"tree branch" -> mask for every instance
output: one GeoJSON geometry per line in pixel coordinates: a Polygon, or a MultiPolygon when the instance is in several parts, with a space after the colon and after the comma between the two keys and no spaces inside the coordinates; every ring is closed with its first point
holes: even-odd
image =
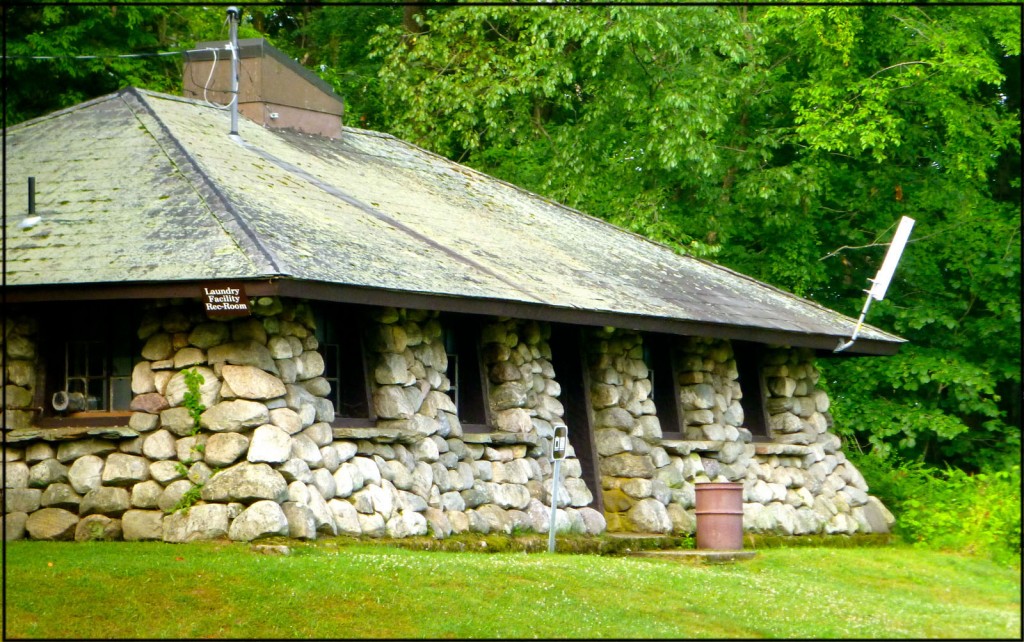
{"type": "Polygon", "coordinates": [[[925,61],[908,61],[895,64],[881,69],[872,74],[869,78],[873,78],[881,73],[895,68],[912,65],[920,65],[931,66],[932,63],[925,61]]]}

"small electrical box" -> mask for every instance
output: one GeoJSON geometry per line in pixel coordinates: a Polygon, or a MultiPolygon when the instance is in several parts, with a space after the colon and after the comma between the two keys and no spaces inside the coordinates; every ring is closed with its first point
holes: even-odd
{"type": "Polygon", "coordinates": [[[566,452],[568,443],[567,438],[567,426],[564,424],[556,424],[554,427],[554,437],[552,445],[552,460],[564,460],[566,456],[566,452]]]}

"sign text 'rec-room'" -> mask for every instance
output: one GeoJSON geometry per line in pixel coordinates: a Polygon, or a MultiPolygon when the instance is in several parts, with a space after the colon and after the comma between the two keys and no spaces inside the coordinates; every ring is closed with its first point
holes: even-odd
{"type": "Polygon", "coordinates": [[[246,316],[250,315],[249,302],[242,283],[221,284],[203,286],[201,293],[205,310],[210,317],[219,318],[246,316]]]}

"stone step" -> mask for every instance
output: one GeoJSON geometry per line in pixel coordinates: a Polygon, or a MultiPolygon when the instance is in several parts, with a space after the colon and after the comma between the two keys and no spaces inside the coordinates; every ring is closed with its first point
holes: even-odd
{"type": "Polygon", "coordinates": [[[735,550],[647,550],[631,552],[628,556],[683,561],[697,561],[709,563],[718,563],[739,561],[752,559],[757,555],[757,551],[735,550]]]}

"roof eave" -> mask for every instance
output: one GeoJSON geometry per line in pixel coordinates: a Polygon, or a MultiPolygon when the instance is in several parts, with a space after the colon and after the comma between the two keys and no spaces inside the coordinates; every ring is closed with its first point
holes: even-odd
{"type": "MultiPolygon", "coordinates": [[[[516,301],[380,289],[362,286],[303,281],[271,275],[258,277],[226,277],[217,280],[166,282],[105,283],[66,285],[8,286],[7,302],[16,303],[124,299],[199,298],[203,287],[219,281],[245,282],[248,296],[282,296],[370,306],[387,306],[438,310],[444,312],[498,316],[598,327],[606,326],[677,335],[710,337],[813,349],[825,356],[850,337],[696,321],[675,318],[655,317],[596,310],[587,310],[516,301]]],[[[836,356],[895,355],[905,340],[895,337],[891,340],[860,338],[849,348],[836,356]]]]}

